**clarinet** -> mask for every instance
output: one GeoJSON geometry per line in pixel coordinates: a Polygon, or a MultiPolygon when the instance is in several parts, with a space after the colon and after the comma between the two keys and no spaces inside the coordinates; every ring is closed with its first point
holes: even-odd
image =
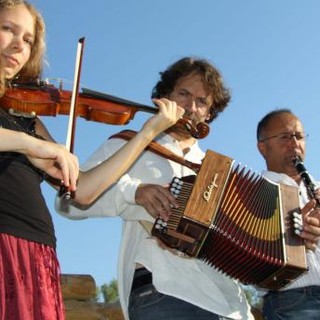
{"type": "MultiPolygon", "coordinates": [[[[294,156],[292,160],[292,162],[300,176],[306,188],[309,199],[315,199],[317,204],[317,207],[320,207],[320,200],[316,195],[316,188],[306,168],[305,167],[303,162],[300,156],[294,156]]],[[[293,217],[295,232],[298,235],[302,232],[303,228],[303,224],[302,217],[300,213],[294,212],[293,217]]]]}
{"type": "Polygon", "coordinates": [[[305,167],[303,162],[300,156],[294,156],[292,160],[293,164],[294,165],[302,180],[307,190],[307,194],[310,200],[311,199],[315,199],[317,203],[317,206],[320,206],[320,199],[317,197],[316,192],[316,187],[314,183],[313,183],[309,174],[306,168],[305,167]]]}

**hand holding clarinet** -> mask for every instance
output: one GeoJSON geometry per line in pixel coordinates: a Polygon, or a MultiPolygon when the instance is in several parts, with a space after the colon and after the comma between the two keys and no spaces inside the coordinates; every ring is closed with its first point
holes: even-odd
{"type": "Polygon", "coordinates": [[[304,165],[303,161],[299,156],[295,156],[292,161],[298,172],[307,190],[307,193],[310,200],[301,210],[301,214],[294,214],[294,221],[297,234],[304,239],[304,241],[306,248],[311,250],[315,250],[318,244],[320,237],[320,189],[317,189],[304,165]]]}

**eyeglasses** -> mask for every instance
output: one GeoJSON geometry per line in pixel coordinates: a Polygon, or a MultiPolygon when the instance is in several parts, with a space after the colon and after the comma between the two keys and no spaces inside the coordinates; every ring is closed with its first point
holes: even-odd
{"type": "Polygon", "coordinates": [[[190,102],[190,100],[194,102],[197,108],[202,109],[207,109],[209,108],[211,104],[208,97],[196,97],[187,90],[185,89],[181,89],[177,91],[178,92],[173,91],[174,94],[176,94],[177,102],[179,102],[183,104],[190,102]]]}
{"type": "Polygon", "coordinates": [[[262,139],[259,140],[259,142],[263,142],[267,141],[271,139],[276,139],[281,143],[285,143],[289,142],[292,138],[294,138],[298,141],[304,141],[308,138],[308,134],[301,132],[297,132],[295,133],[283,133],[262,139]]]}

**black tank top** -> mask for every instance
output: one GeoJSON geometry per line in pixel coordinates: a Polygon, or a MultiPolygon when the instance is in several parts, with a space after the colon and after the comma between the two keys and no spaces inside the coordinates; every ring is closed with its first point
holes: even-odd
{"type": "MultiPolygon", "coordinates": [[[[13,152],[0,152],[0,233],[6,233],[21,238],[51,246],[56,248],[56,239],[52,219],[41,190],[41,182],[45,179],[45,174],[32,165],[24,155],[13,152]]],[[[35,120],[27,118],[13,116],[9,114],[4,110],[0,108],[0,126],[7,129],[24,132],[28,134],[36,137],[35,130],[35,120]]]]}

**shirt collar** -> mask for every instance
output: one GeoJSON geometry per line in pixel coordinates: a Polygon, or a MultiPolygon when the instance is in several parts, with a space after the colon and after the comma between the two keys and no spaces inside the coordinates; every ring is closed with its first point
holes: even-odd
{"type": "Polygon", "coordinates": [[[271,171],[264,170],[263,172],[262,170],[262,176],[266,177],[268,179],[272,180],[273,182],[280,183],[284,183],[284,184],[293,186],[297,187],[297,184],[294,179],[283,173],[279,173],[271,171]]]}
{"type": "MultiPolygon", "coordinates": [[[[166,147],[170,150],[182,156],[182,151],[179,146],[178,142],[170,135],[166,133],[162,133],[154,140],[157,142],[166,147]]],[[[190,149],[187,154],[183,157],[187,160],[197,163],[201,163],[201,160],[197,161],[194,160],[197,159],[201,159],[204,157],[205,153],[200,148],[198,140],[195,140],[195,142],[191,147],[190,145],[190,149]]]]}

